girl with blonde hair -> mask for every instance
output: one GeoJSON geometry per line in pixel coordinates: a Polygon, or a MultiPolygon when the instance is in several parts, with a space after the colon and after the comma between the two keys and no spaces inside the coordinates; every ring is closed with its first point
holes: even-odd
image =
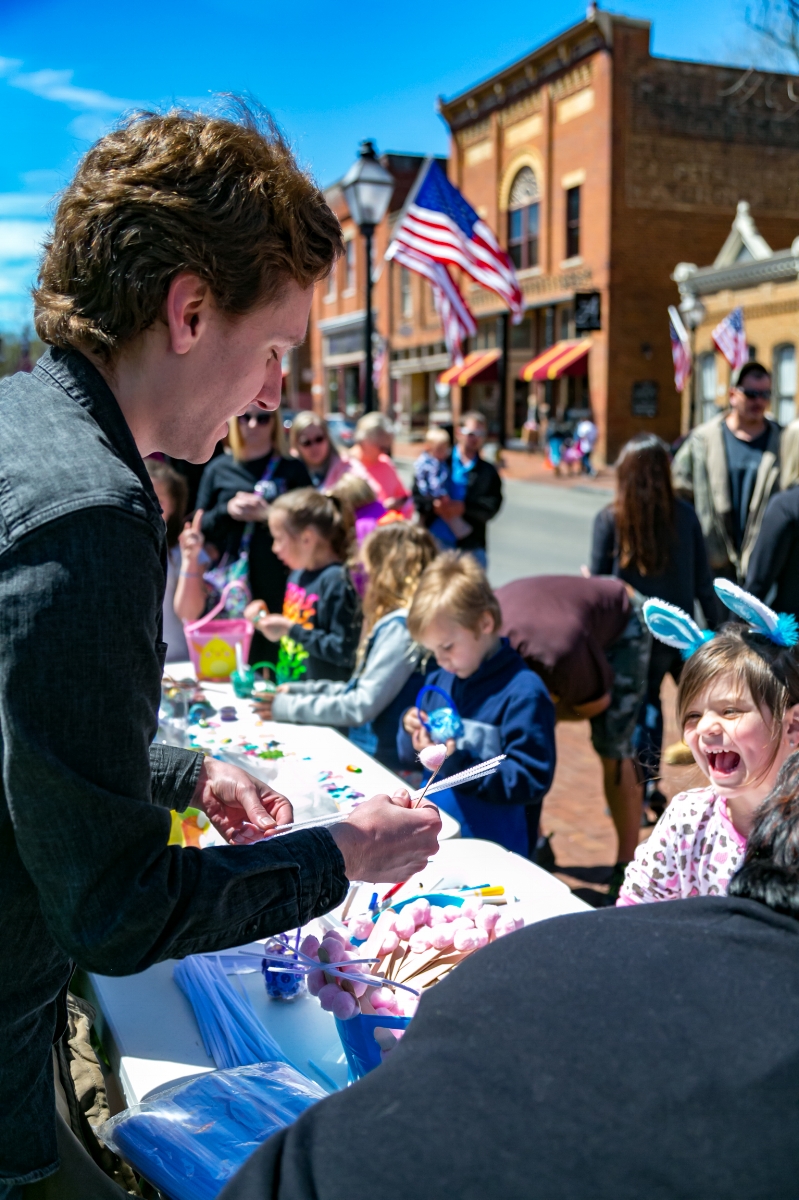
{"type": "Polygon", "coordinates": [[[369,577],[364,600],[364,624],[355,672],[348,682],[314,681],[284,684],[264,706],[263,715],[274,720],[343,727],[349,730],[350,739],[391,769],[398,769],[396,737],[400,713],[412,703],[422,682],[423,649],[414,643],[407,629],[407,612],[423,571],[436,555],[436,545],[427,530],[403,522],[375,529],[363,544],[363,560],[369,577]]]}

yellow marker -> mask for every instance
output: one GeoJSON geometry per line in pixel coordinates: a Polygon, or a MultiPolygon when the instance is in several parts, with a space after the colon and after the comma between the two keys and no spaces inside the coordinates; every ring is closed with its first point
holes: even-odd
{"type": "Polygon", "coordinates": [[[483,897],[501,896],[505,894],[505,890],[503,886],[493,886],[479,889],[477,894],[483,897]]]}

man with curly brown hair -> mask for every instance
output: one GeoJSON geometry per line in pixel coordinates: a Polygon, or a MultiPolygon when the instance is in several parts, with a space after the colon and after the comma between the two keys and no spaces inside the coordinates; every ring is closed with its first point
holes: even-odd
{"type": "Polygon", "coordinates": [[[314,829],[271,842],[264,833],[291,819],[291,803],[241,771],[191,752],[154,744],[163,660],[161,611],[165,580],[165,526],[142,457],[156,451],[199,462],[207,460],[230,420],[254,405],[268,411],[279,407],[282,356],[305,337],[314,283],[327,274],[343,246],[337,220],[274,128],[260,129],[246,112],[239,121],[175,112],[138,115],[92,148],[61,198],[35,293],[37,332],[49,347],[31,375],[17,375],[0,387],[0,905],[5,921],[4,968],[0,980],[0,1197],[99,1197],[118,1194],[56,1114],[52,1046],[64,1033],[66,990],[74,965],[107,974],[130,974],[162,960],[234,945],[302,924],[341,901],[349,879],[405,879],[437,850],[438,812],[433,806],[410,812],[407,793],[372,799],[332,834],[314,829]],[[180,810],[200,806],[233,846],[199,851],[169,846],[170,808],[180,810]]]}

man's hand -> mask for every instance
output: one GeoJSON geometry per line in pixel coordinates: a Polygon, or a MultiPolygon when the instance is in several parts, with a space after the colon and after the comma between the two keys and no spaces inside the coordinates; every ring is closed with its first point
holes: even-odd
{"type": "Polygon", "coordinates": [[[446,520],[453,517],[462,517],[466,506],[463,501],[458,501],[446,496],[437,498],[433,502],[433,506],[434,510],[442,519],[446,520]]]}
{"type": "Polygon", "coordinates": [[[278,614],[262,614],[255,622],[256,629],[270,641],[276,642],[289,634],[293,623],[290,619],[278,614]]]}
{"type": "Polygon", "coordinates": [[[424,748],[434,744],[433,740],[424,725],[423,720],[427,721],[427,714],[414,707],[408,710],[404,715],[402,721],[403,727],[411,736],[412,746],[417,753],[424,748]]]}
{"type": "Polygon", "coordinates": [[[263,498],[256,493],[240,492],[236,493],[227,505],[227,512],[232,519],[245,522],[251,521],[266,522],[269,511],[269,506],[263,498]]]}
{"type": "Polygon", "coordinates": [[[425,801],[420,808],[413,808],[409,793],[401,788],[391,797],[378,795],[357,807],[345,822],[331,826],[329,830],[344,857],[347,879],[368,882],[396,882],[406,880],[426,866],[429,858],[437,853],[441,821],[439,812],[435,805],[425,801]]]}
{"type": "Polygon", "coordinates": [[[203,810],[214,826],[229,843],[244,844],[260,840],[266,832],[276,825],[289,824],[293,819],[293,809],[288,799],[275,791],[266,784],[254,778],[238,767],[206,757],[195,790],[192,805],[203,810]]]}

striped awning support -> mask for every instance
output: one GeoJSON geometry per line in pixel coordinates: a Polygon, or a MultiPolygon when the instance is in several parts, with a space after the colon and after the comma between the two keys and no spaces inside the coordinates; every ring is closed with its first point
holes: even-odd
{"type": "Polygon", "coordinates": [[[501,356],[501,352],[499,348],[475,351],[468,354],[461,365],[450,367],[439,376],[438,382],[442,384],[465,386],[470,383],[485,370],[493,366],[501,356]]]}
{"type": "Polygon", "coordinates": [[[553,380],[557,379],[564,375],[581,375],[586,373],[586,359],[591,347],[591,338],[582,338],[575,340],[564,340],[556,343],[527,363],[519,372],[519,378],[527,382],[553,380]]]}

